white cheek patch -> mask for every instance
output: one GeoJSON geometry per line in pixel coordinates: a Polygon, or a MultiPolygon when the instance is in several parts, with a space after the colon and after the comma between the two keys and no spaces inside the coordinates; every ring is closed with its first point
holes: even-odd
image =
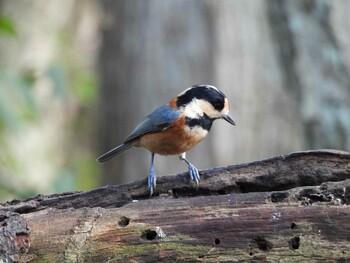
{"type": "Polygon", "coordinates": [[[195,99],[183,107],[182,106],[182,110],[185,116],[189,118],[197,118],[203,116],[203,111],[200,106],[197,99],[195,99]]]}
{"type": "Polygon", "coordinates": [[[216,118],[219,113],[219,112],[214,109],[212,104],[205,100],[198,100],[197,103],[199,107],[205,114],[211,118],[216,118]]]}
{"type": "MultiPolygon", "coordinates": [[[[202,117],[205,113],[208,117],[213,118],[219,118],[221,117],[221,113],[215,110],[212,105],[208,102],[204,100],[193,99],[191,102],[181,108],[181,109],[186,117],[191,118],[198,118],[202,117]]],[[[228,110],[227,108],[227,112],[228,114],[228,110]]]]}
{"type": "Polygon", "coordinates": [[[194,99],[189,103],[186,105],[181,107],[180,109],[184,114],[186,117],[191,118],[199,118],[203,116],[205,114],[210,118],[215,119],[223,117],[221,116],[226,116],[229,112],[228,101],[225,97],[224,107],[220,112],[214,109],[213,105],[207,101],[206,100],[198,99],[194,99]]]}

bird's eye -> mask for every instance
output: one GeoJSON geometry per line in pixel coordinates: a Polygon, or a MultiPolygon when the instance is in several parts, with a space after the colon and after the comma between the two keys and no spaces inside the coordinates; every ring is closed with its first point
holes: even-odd
{"type": "Polygon", "coordinates": [[[215,100],[213,103],[213,107],[217,110],[221,110],[223,107],[221,100],[215,100]]]}

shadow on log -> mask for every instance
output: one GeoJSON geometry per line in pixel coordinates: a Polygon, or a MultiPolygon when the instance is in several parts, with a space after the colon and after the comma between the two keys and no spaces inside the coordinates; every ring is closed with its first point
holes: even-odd
{"type": "Polygon", "coordinates": [[[254,162],[201,171],[201,181],[198,189],[188,181],[186,174],[158,177],[156,195],[149,198],[146,179],[129,184],[102,187],[88,192],[76,192],[45,196],[40,195],[23,201],[16,200],[0,205],[0,259],[9,262],[188,262],[310,262],[318,261],[337,262],[346,262],[350,257],[350,153],[332,150],[320,150],[294,153],[254,162]]]}

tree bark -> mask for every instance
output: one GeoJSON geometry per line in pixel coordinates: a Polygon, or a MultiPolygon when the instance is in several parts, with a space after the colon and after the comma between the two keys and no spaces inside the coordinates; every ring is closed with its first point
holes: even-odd
{"type": "Polygon", "coordinates": [[[85,192],[76,192],[47,196],[39,196],[23,201],[16,200],[0,205],[1,240],[0,260],[11,262],[203,262],[313,262],[317,261],[344,262],[350,258],[350,227],[349,223],[350,211],[350,153],[337,151],[325,150],[321,151],[298,152],[254,162],[201,171],[201,181],[198,189],[189,183],[186,174],[159,177],[155,196],[149,198],[146,183],[146,179],[124,185],[108,186],[85,192]]]}

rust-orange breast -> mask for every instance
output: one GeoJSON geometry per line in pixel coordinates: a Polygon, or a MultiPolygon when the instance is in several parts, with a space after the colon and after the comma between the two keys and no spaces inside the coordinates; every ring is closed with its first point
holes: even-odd
{"type": "Polygon", "coordinates": [[[168,127],[168,128],[161,132],[152,134],[147,134],[141,137],[135,146],[143,147],[149,150],[150,152],[162,155],[179,155],[189,150],[193,147],[205,137],[208,132],[204,130],[200,131],[199,130],[191,129],[185,127],[186,117],[181,117],[168,127]]]}

